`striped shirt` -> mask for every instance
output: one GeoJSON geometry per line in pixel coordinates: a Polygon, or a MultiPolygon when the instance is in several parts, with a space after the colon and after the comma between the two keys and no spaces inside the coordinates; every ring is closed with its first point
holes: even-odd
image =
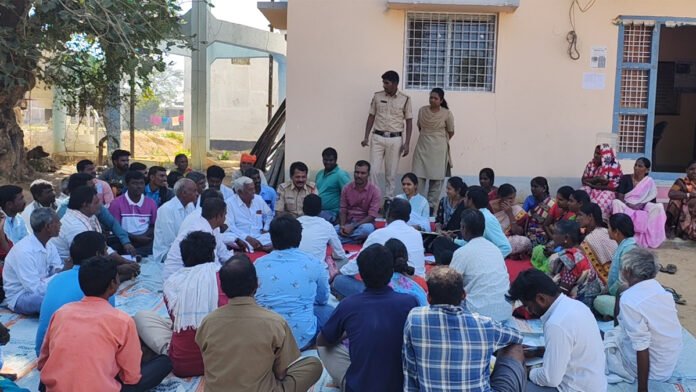
{"type": "Polygon", "coordinates": [[[132,235],[141,235],[145,233],[151,225],[154,225],[157,217],[157,205],[153,200],[142,195],[137,203],[132,201],[129,196],[129,192],[127,192],[117,198],[109,205],[109,210],[116,220],[118,221],[125,231],[132,235]]]}
{"type": "Polygon", "coordinates": [[[490,392],[490,362],[492,354],[497,350],[512,344],[522,344],[522,335],[516,330],[502,325],[487,317],[472,313],[462,307],[449,305],[432,305],[428,307],[413,308],[408,317],[404,328],[403,363],[405,384],[404,391],[436,392],[455,392],[459,391],[476,392],[490,392]]]}

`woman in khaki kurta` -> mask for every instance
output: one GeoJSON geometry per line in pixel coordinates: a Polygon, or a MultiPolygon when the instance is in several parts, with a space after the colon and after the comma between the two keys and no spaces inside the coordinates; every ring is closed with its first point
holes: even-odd
{"type": "Polygon", "coordinates": [[[419,188],[423,194],[427,188],[427,198],[431,207],[435,207],[439,198],[443,181],[449,174],[451,167],[449,148],[449,140],[454,134],[454,119],[444,98],[444,90],[435,87],[430,94],[428,106],[420,107],[417,123],[419,130],[419,137],[415,148],[413,160],[413,171],[419,179],[419,188]]]}

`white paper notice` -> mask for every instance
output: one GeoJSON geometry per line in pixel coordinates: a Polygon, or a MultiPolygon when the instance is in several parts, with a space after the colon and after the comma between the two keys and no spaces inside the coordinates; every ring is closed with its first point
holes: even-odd
{"type": "Polygon", "coordinates": [[[605,74],[599,73],[583,73],[583,89],[588,90],[604,90],[606,83],[606,78],[605,74]]]}
{"type": "Polygon", "coordinates": [[[591,49],[590,60],[590,64],[592,68],[599,68],[601,69],[606,68],[607,56],[607,47],[603,46],[593,46],[591,49]]]}

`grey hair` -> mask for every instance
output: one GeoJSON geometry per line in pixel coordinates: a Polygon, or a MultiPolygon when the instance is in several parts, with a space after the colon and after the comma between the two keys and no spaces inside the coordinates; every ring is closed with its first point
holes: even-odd
{"type": "Polygon", "coordinates": [[[185,177],[197,183],[201,180],[206,179],[206,175],[200,172],[194,171],[192,172],[187,173],[185,177]]]}
{"type": "Polygon", "coordinates": [[[197,186],[193,180],[186,178],[179,178],[174,185],[173,190],[175,194],[175,195],[179,196],[183,193],[184,187],[187,183],[191,183],[193,186],[197,186]]]}
{"type": "Polygon", "coordinates": [[[30,184],[30,188],[36,185],[41,184],[47,184],[52,186],[54,185],[50,182],[43,179],[36,179],[30,184]]]}
{"type": "Polygon", "coordinates": [[[253,180],[252,179],[248,177],[242,176],[234,181],[232,185],[233,185],[233,190],[237,193],[238,193],[243,190],[244,186],[248,184],[254,184],[253,180]]]}
{"type": "Polygon", "coordinates": [[[30,225],[34,233],[38,233],[44,229],[48,225],[54,221],[59,219],[57,214],[52,208],[40,207],[42,208],[37,208],[31,213],[30,218],[30,225]]]}
{"type": "Polygon", "coordinates": [[[641,281],[647,280],[655,278],[659,269],[657,259],[653,253],[643,248],[636,247],[621,256],[621,270],[628,275],[641,281]]]}

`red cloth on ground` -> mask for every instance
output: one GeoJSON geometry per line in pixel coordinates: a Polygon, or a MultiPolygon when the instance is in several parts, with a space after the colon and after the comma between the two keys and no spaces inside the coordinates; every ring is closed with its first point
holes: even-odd
{"type": "Polygon", "coordinates": [[[1,248],[0,249],[0,261],[4,261],[5,258],[9,252],[12,249],[13,245],[13,244],[7,237],[6,240],[8,244],[8,248],[5,250],[1,248]]]}
{"type": "MultiPolygon", "coordinates": [[[[174,374],[178,377],[189,377],[202,376],[204,373],[204,368],[202,356],[200,349],[195,340],[196,329],[190,328],[179,332],[173,332],[169,348],[169,356],[171,360],[174,374]]],[[[220,281],[219,273],[217,273],[218,301],[218,307],[222,306],[227,304],[229,299],[222,291],[220,281]]],[[[170,318],[174,319],[170,312],[170,318]]]]}
{"type": "Polygon", "coordinates": [[[255,251],[251,253],[247,253],[247,255],[252,262],[252,263],[256,261],[259,258],[264,256],[268,254],[268,253],[261,251],[255,251]]]}

